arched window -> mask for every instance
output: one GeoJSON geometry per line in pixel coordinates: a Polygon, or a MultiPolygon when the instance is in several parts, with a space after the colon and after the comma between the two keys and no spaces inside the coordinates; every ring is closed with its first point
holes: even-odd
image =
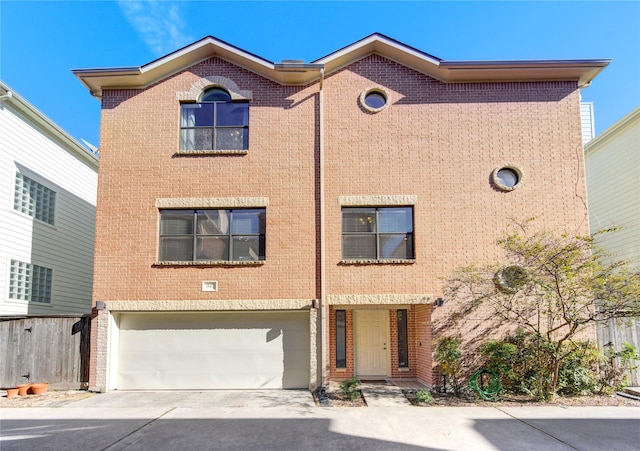
{"type": "Polygon", "coordinates": [[[232,101],[231,95],[225,89],[214,87],[203,92],[198,103],[185,103],[181,105],[181,130],[180,149],[185,151],[216,150],[248,150],[248,125],[249,105],[247,101],[232,101]]]}

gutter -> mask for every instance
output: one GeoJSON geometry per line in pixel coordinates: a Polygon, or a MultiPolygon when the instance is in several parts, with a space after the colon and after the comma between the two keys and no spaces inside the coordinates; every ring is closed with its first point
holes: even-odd
{"type": "Polygon", "coordinates": [[[324,105],[323,90],[324,68],[320,68],[319,91],[319,190],[320,230],[320,306],[321,328],[321,386],[323,389],[326,385],[326,366],[327,338],[326,334],[327,330],[327,323],[329,312],[326,303],[326,267],[325,262],[326,258],[325,239],[325,195],[324,172],[324,105]]]}

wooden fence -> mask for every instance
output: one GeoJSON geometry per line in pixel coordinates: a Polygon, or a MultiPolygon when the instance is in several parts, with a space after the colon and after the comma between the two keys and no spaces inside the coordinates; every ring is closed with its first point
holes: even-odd
{"type": "MultiPolygon", "coordinates": [[[[609,349],[619,351],[623,349],[623,343],[627,342],[640,350],[640,317],[628,322],[618,322],[614,320],[610,320],[607,325],[598,325],[597,332],[598,343],[601,349],[605,352],[609,349]]],[[[629,386],[640,386],[640,368],[637,368],[629,373],[629,386]]],[[[640,366],[640,361],[636,361],[634,364],[640,366]]]]}
{"type": "Polygon", "coordinates": [[[48,317],[34,317],[0,320],[0,387],[5,388],[14,387],[18,384],[29,382],[49,382],[51,388],[68,389],[80,389],[87,388],[89,371],[90,335],[91,317],[87,315],[82,316],[48,317]]]}

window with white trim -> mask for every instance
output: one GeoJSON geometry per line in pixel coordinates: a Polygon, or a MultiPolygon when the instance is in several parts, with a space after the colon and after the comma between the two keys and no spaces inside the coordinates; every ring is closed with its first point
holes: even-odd
{"type": "Polygon", "coordinates": [[[248,101],[232,101],[230,94],[222,88],[212,88],[204,92],[197,103],[182,103],[181,108],[181,126],[180,149],[184,151],[207,150],[248,150],[248,127],[249,105],[248,101]]]}
{"type": "Polygon", "coordinates": [[[52,269],[11,259],[9,293],[9,299],[24,300],[32,302],[51,304],[52,280],[52,269]]]}
{"type": "Polygon", "coordinates": [[[392,259],[409,260],[414,259],[413,232],[413,207],[342,207],[342,257],[346,260],[379,260],[392,259]]]}
{"type": "Polygon", "coordinates": [[[265,244],[266,210],[262,208],[255,209],[211,209],[189,210],[160,210],[160,235],[159,260],[165,262],[176,261],[180,262],[199,261],[254,261],[265,260],[265,244]]]}
{"type": "Polygon", "coordinates": [[[54,225],[55,217],[56,192],[20,173],[16,172],[14,200],[14,210],[24,213],[48,224],[54,225]]]}

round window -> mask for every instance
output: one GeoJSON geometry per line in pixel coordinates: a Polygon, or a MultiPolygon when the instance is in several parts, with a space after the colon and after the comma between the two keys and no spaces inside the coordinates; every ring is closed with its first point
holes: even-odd
{"type": "Polygon", "coordinates": [[[512,169],[505,168],[498,171],[497,176],[499,183],[505,186],[512,188],[519,182],[518,174],[512,169]]]}
{"type": "Polygon", "coordinates": [[[505,166],[494,169],[492,176],[493,184],[498,188],[505,191],[509,191],[513,190],[521,183],[523,178],[523,174],[521,170],[514,166],[505,166]]]}
{"type": "Polygon", "coordinates": [[[381,88],[377,87],[371,87],[362,92],[360,96],[360,102],[363,107],[370,112],[375,113],[379,112],[386,108],[389,104],[389,96],[385,90],[381,88]]]}
{"type": "Polygon", "coordinates": [[[514,293],[526,283],[527,279],[527,273],[525,269],[517,265],[511,265],[500,270],[496,273],[494,279],[497,287],[503,291],[510,293],[514,293]]]}
{"type": "Polygon", "coordinates": [[[386,98],[381,92],[372,91],[365,96],[365,103],[369,108],[375,109],[382,108],[386,103],[386,98]]]}

